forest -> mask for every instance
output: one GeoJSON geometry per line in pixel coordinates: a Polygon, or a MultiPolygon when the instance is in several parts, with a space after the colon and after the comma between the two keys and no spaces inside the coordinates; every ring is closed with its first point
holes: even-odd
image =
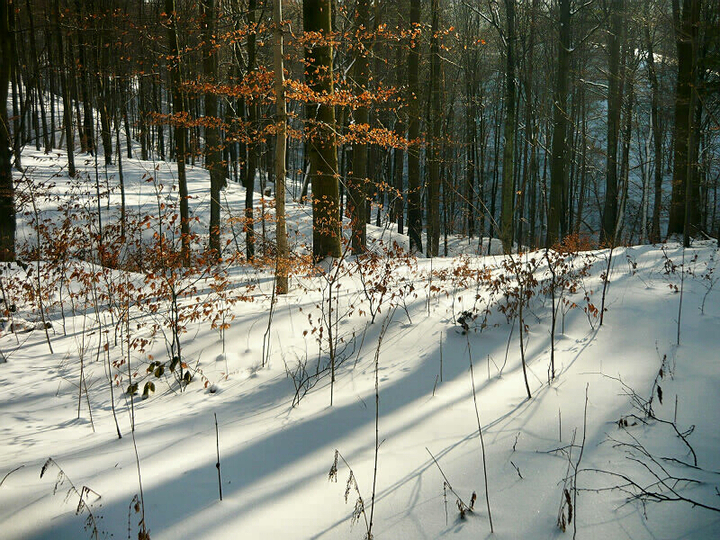
{"type": "MultiPolygon", "coordinates": [[[[279,8],[261,0],[122,2],[7,1],[4,15],[2,89],[13,102],[2,131],[2,236],[4,259],[14,259],[14,196],[10,168],[22,169],[22,148],[64,149],[68,156],[67,175],[74,176],[74,155],[100,154],[100,167],[134,156],[131,141],[137,141],[139,158],[177,161],[179,188],[183,191],[185,163],[211,170],[209,247],[219,252],[220,194],[227,182],[238,182],[252,190],[275,184],[284,146],[284,170],[314,207],[314,258],[339,254],[339,216],[350,216],[354,254],[365,250],[365,223],[390,224],[409,237],[413,251],[431,256],[446,254],[448,236],[501,238],[506,254],[516,247],[550,246],[572,233],[597,246],[657,242],[670,236],[704,237],[718,234],[718,91],[720,10],[713,2],[648,0],[433,2],[287,2],[279,8]]],[[[255,253],[254,219],[247,219],[245,253],[250,260],[255,253]]],[[[248,197],[245,214],[254,217],[253,199],[248,197]]],[[[186,205],[180,204],[182,223],[190,221],[186,205]]]]}
{"type": "Polygon", "coordinates": [[[720,538],[720,436],[712,410],[720,410],[720,333],[720,46],[720,3],[698,0],[0,0],[0,355],[0,536],[13,540],[235,538],[361,539],[478,538],[720,538]]]}

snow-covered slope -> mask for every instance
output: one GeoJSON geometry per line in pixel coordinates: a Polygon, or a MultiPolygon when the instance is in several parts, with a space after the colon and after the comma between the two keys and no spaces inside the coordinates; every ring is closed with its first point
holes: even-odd
{"type": "MultiPolygon", "coordinates": [[[[153,539],[238,538],[339,539],[365,537],[371,521],[375,539],[458,538],[554,539],[575,534],[580,538],[720,538],[720,431],[716,415],[720,407],[720,288],[713,288],[719,256],[714,242],[697,243],[684,253],[678,244],[614,249],[603,325],[593,313],[600,308],[608,250],[573,257],[575,291],[564,290],[555,333],[556,379],[549,381],[552,296],[541,290],[551,278],[543,252],[516,257],[513,264],[498,256],[459,256],[467,241],[452,239],[453,258],[397,260],[387,254],[398,234],[371,227],[377,266],[348,257],[324,275],[294,275],[290,295],[272,297],[272,270],[238,265],[227,270],[232,290],[248,297],[230,307],[234,318],[223,335],[206,320],[187,323],[182,356],[195,379],[182,393],[169,370],[158,378],[145,372],[152,361],[169,361],[162,333],[142,351],[130,351],[131,373],[157,387],[147,400],[129,398],[124,333],[107,309],[62,305],[57,290],[47,299],[51,353],[43,329],[12,334],[6,321],[0,341],[5,362],[0,365],[0,535],[9,539],[111,537],[139,537],[141,482],[146,530],[153,539]],[[501,276],[529,267],[538,283],[523,310],[524,351],[531,398],[527,398],[521,360],[519,318],[502,314],[516,281],[501,285],[501,276]],[[121,439],[116,434],[108,375],[115,381],[114,398],[121,439]],[[217,449],[220,453],[223,500],[218,499],[217,449]],[[495,533],[491,537],[483,469],[487,469],[487,495],[495,533]],[[459,512],[458,495],[467,506],[476,492],[473,511],[459,512]],[[335,350],[335,380],[331,388],[330,347],[335,350]],[[481,422],[485,455],[477,432],[481,422]]],[[[141,179],[148,174],[170,187],[174,170],[166,164],[125,160],[127,200],[135,213],[152,213],[157,204],[155,184],[141,179]]],[[[190,170],[191,203],[199,232],[206,230],[209,180],[201,168],[190,170]]],[[[28,153],[22,157],[31,179],[50,178],[61,169],[63,157],[28,153]]],[[[309,207],[289,203],[290,241],[299,250],[309,237],[309,207]]],[[[226,191],[225,215],[242,215],[243,188],[231,184],[226,191]]],[[[107,221],[115,219],[119,196],[116,169],[109,169],[106,186],[114,188],[107,221]]],[[[1,276],[7,286],[35,276],[15,265],[1,276]]],[[[18,300],[14,315],[35,323],[39,312],[18,300]]],[[[162,306],[155,319],[135,305],[132,324],[163,320],[162,306]]],[[[58,219],[55,199],[38,202],[46,218],[58,219]]],[[[58,175],[53,192],[65,198],[66,182],[58,175]]],[[[94,188],[94,161],[83,164],[94,188]]],[[[32,241],[34,231],[25,225],[19,237],[32,241]]],[[[125,278],[120,272],[106,270],[115,284],[125,278]]],[[[88,262],[73,261],[79,269],[98,270],[88,262]]],[[[140,285],[144,276],[127,275],[140,285]]],[[[149,332],[150,323],[132,331],[149,332]]]]}

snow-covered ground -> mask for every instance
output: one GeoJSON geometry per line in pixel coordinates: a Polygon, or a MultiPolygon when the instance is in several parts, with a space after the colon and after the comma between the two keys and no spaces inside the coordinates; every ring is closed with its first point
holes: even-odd
{"type": "MultiPolygon", "coordinates": [[[[406,244],[391,228],[368,227],[378,264],[349,257],[322,276],[305,271],[292,278],[290,295],[272,296],[272,269],[237,265],[227,269],[230,295],[245,296],[229,308],[224,335],[205,319],[187,322],[182,359],[195,377],[183,392],[168,368],[158,378],[146,370],[152,362],[170,363],[163,332],[128,356],[140,393],[130,402],[125,328],[109,310],[110,300],[78,305],[86,296],[76,276],[65,287],[76,292],[75,306],[53,289],[45,300],[52,354],[36,308],[20,301],[2,326],[0,372],[0,532],[2,539],[115,537],[138,537],[142,515],[151,539],[281,538],[296,539],[364,538],[371,523],[375,539],[470,538],[542,539],[576,535],[580,538],[720,538],[720,355],[720,286],[714,288],[719,257],[715,242],[698,242],[684,252],[678,244],[614,249],[602,327],[595,313],[600,308],[608,250],[573,257],[574,292],[563,290],[555,334],[556,379],[549,381],[552,297],[542,290],[551,278],[544,252],[515,257],[460,255],[477,251],[477,240],[450,239],[452,258],[392,260],[387,254],[393,243],[406,244]],[[538,282],[523,312],[524,349],[531,399],[527,398],[521,358],[519,322],[503,315],[517,284],[507,273],[531,267],[538,282]],[[220,454],[223,501],[218,500],[217,449],[220,454]],[[114,400],[121,440],[113,416],[109,379],[115,382],[114,400]],[[144,400],[139,395],[150,380],[157,390],[144,400]],[[331,386],[330,349],[335,350],[335,381],[331,386]],[[473,511],[459,512],[477,493],[473,511]],[[488,501],[495,531],[490,535],[488,501]],[[482,425],[484,456],[477,426],[482,425]]],[[[53,180],[55,198],[36,198],[42,216],[58,222],[57,206],[70,190],[94,209],[95,160],[78,159],[89,184],[71,187],[63,175],[64,154],[45,155],[27,150],[22,156],[28,178],[53,180]]],[[[167,164],[124,160],[127,204],[135,216],[154,213],[159,184],[172,201],[173,168],[167,164]]],[[[201,168],[189,172],[194,232],[206,232],[209,212],[209,179],[201,168]]],[[[288,201],[289,236],[294,250],[301,251],[310,237],[310,208],[288,201]]],[[[164,327],[168,304],[158,301],[158,311],[131,305],[132,334],[148,337],[153,323],[164,327]]],[[[106,224],[117,220],[117,169],[99,167],[98,180],[113,196],[101,206],[106,224]]],[[[25,269],[15,265],[1,275],[11,301],[24,279],[33,288],[35,262],[25,269]]],[[[243,215],[244,188],[230,183],[223,199],[224,218],[243,215]]],[[[134,282],[143,287],[143,275],[106,270],[107,283],[134,282]]],[[[33,228],[20,224],[19,240],[33,243],[33,228]]],[[[88,262],[75,260],[72,268],[103,272],[88,262]]],[[[244,237],[225,224],[224,238],[244,237]]],[[[200,286],[200,304],[211,296],[200,286]]]]}

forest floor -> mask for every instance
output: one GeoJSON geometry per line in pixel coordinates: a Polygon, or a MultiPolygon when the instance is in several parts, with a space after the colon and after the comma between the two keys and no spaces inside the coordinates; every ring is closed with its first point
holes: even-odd
{"type": "MultiPolygon", "coordinates": [[[[0,276],[15,313],[3,319],[0,345],[0,536],[5,539],[137,538],[144,528],[152,539],[361,539],[371,530],[373,539],[567,538],[698,539],[720,538],[720,294],[717,243],[701,240],[685,251],[679,244],[627,247],[599,251],[547,256],[544,251],[504,258],[496,246],[477,256],[477,240],[448,239],[448,257],[429,259],[398,256],[406,239],[388,227],[368,227],[374,257],[345,257],[322,272],[305,271],[292,277],[289,295],[273,295],[273,268],[236,264],[223,270],[223,293],[214,290],[212,274],[194,278],[198,291],[180,299],[186,315],[208,305],[211,315],[183,318],[182,365],[172,369],[171,303],[145,274],[106,269],[76,258],[51,286],[49,262],[6,266],[0,276]],[[125,325],[109,290],[131,282],[137,285],[125,325]],[[32,298],[43,292],[47,337],[32,298]],[[554,261],[556,329],[552,333],[553,295],[549,260],[554,261]],[[212,315],[223,315],[228,329],[213,328],[212,315]],[[186,387],[177,377],[181,370],[194,378],[186,387]],[[148,340],[144,347],[127,347],[136,338],[148,340]],[[603,325],[598,317],[606,284],[603,325]],[[555,378],[551,377],[550,360],[554,342],[555,378]],[[139,391],[131,398],[128,375],[139,391]],[[218,449],[223,499],[219,500],[218,449]],[[151,381],[156,391],[140,396],[151,381]]],[[[85,155],[79,162],[82,181],[69,182],[64,175],[64,155],[24,152],[25,178],[16,173],[28,215],[19,215],[19,241],[32,244],[34,210],[54,228],[62,221],[62,203],[79,202],[72,215],[92,211],[95,183],[110,194],[101,207],[106,224],[117,222],[118,167],[99,168],[85,155]]],[[[141,217],[174,198],[174,168],[164,162],[123,161],[128,212],[141,217]]],[[[207,231],[209,181],[205,170],[189,169],[193,230],[207,231]]],[[[310,206],[292,202],[289,188],[288,215],[291,250],[302,253],[311,238],[310,206]]],[[[223,196],[224,219],[242,215],[245,189],[231,182],[223,196]]],[[[243,238],[237,223],[222,233],[232,246],[243,238]]]]}

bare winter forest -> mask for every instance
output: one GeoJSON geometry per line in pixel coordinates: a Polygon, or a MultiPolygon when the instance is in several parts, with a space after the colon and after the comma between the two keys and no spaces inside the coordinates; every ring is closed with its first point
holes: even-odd
{"type": "Polygon", "coordinates": [[[701,0],[0,0],[0,482],[0,538],[107,538],[386,538],[720,538],[720,391],[720,252],[720,3],[701,0]]]}

